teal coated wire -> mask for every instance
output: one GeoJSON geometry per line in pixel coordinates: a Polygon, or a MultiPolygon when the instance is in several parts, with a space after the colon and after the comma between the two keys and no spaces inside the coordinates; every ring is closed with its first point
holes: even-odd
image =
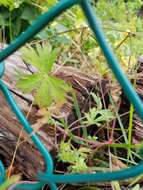
{"type": "MultiPolygon", "coordinates": [[[[1,161],[0,162],[0,184],[4,182],[5,176],[5,169],[1,161]]],[[[3,76],[5,68],[4,63],[3,61],[0,65],[0,78],[3,76]]]]}
{"type": "Polygon", "coordinates": [[[86,183],[103,182],[108,181],[121,180],[130,178],[135,177],[141,174],[143,174],[143,163],[141,163],[136,166],[129,168],[117,171],[111,172],[98,172],[95,174],[68,174],[64,175],[60,174],[56,174],[48,176],[49,175],[43,174],[39,175],[39,180],[45,183],[46,183],[49,181],[51,181],[55,183],[86,183]]]}
{"type": "Polygon", "coordinates": [[[0,77],[1,79],[4,74],[5,68],[5,64],[6,63],[2,62],[0,64],[0,77]]]}
{"type": "Polygon", "coordinates": [[[0,160],[0,184],[2,184],[4,182],[6,174],[5,176],[5,170],[4,166],[0,160]]]}
{"type": "MultiPolygon", "coordinates": [[[[25,181],[21,181],[23,182],[18,182],[18,183],[11,186],[10,190],[41,190],[41,185],[39,182],[37,185],[37,182],[25,181]]],[[[49,182],[48,184],[51,190],[58,190],[58,189],[54,183],[49,182]]],[[[46,183],[47,185],[47,182],[46,183]]],[[[43,185],[44,187],[44,184],[43,185]]]]}
{"type": "Polygon", "coordinates": [[[17,183],[10,186],[9,190],[41,190],[41,184],[36,182],[24,181],[20,181],[22,182],[17,182],[17,183]]]}
{"type": "MultiPolygon", "coordinates": [[[[90,26],[92,29],[107,60],[109,65],[116,77],[123,89],[125,93],[134,106],[136,111],[143,121],[143,106],[142,102],[133,88],[131,84],[127,78],[122,71],[117,59],[112,52],[105,38],[102,30],[94,12],[88,0],[63,0],[55,6],[46,13],[44,15],[40,16],[38,20],[34,24],[34,25],[27,30],[22,34],[9,46],[0,53],[0,61],[4,60],[8,56],[15,51],[30,39],[34,35],[37,33],[51,21],[62,12],[69,8],[73,5],[79,3],[81,6],[88,21],[90,26]],[[42,23],[38,26],[39,21],[42,23]]],[[[39,174],[38,178],[39,182],[34,184],[26,183],[21,184],[16,186],[15,189],[27,189],[34,190],[41,188],[45,184],[49,184],[51,190],[57,190],[56,183],[73,183],[77,182],[81,183],[106,181],[121,180],[127,178],[134,177],[143,173],[143,164],[141,163],[134,167],[114,172],[99,173],[93,174],[79,174],[57,175],[53,174],[53,162],[51,157],[49,153],[39,139],[35,133],[32,133],[33,131],[28,122],[16,104],[5,84],[0,80],[0,88],[4,94],[13,111],[14,112],[26,131],[30,134],[33,141],[45,159],[46,166],[47,166],[46,170],[44,174],[39,174]]]]}

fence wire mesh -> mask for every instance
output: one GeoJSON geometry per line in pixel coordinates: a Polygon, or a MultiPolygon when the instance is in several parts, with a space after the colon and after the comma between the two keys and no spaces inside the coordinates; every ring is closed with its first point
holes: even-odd
{"type": "MultiPolygon", "coordinates": [[[[92,30],[107,60],[109,66],[123,89],[125,94],[133,105],[136,111],[143,121],[143,106],[142,102],[124,73],[121,68],[116,57],[113,53],[107,42],[101,27],[96,16],[95,12],[92,7],[89,0],[62,0],[54,6],[47,12],[42,15],[35,21],[31,27],[30,27],[24,32],[14,41],[6,48],[0,52],[0,77],[2,78],[4,71],[4,60],[27,42],[50,22],[63,12],[75,5],[80,6],[83,11],[92,30]]],[[[11,187],[16,190],[21,189],[36,190],[40,189],[46,184],[48,184],[51,190],[57,190],[57,183],[85,183],[100,182],[117,180],[121,180],[129,178],[134,177],[143,173],[143,163],[138,164],[137,166],[125,169],[119,171],[109,172],[99,172],[95,174],[54,174],[54,164],[52,158],[50,154],[38,137],[34,132],[26,118],[17,105],[11,93],[4,82],[0,79],[0,89],[4,95],[6,100],[25,130],[30,136],[32,140],[42,155],[45,161],[46,168],[44,172],[37,174],[37,182],[21,182],[11,187]]],[[[0,163],[0,184],[4,183],[6,176],[4,167],[1,161],[0,163]]]]}

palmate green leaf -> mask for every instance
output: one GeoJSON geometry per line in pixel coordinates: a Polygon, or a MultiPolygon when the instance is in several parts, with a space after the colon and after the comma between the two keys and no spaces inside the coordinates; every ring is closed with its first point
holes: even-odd
{"type": "Polygon", "coordinates": [[[45,57],[50,54],[52,50],[52,46],[49,44],[43,45],[37,44],[36,46],[36,50],[40,58],[42,58],[44,56],[45,57]]]}
{"type": "Polygon", "coordinates": [[[40,74],[42,73],[34,73],[36,74],[28,75],[24,75],[17,83],[17,87],[22,90],[22,91],[28,93],[26,92],[31,92],[32,90],[37,88],[38,87],[40,82],[42,79],[43,75],[40,74]]]}
{"type": "Polygon", "coordinates": [[[73,173],[85,172],[89,171],[89,167],[88,167],[84,158],[80,156],[74,165],[69,166],[69,168],[68,169],[73,173]]]}
{"type": "Polygon", "coordinates": [[[79,149],[73,148],[73,146],[69,143],[71,142],[61,142],[60,145],[58,156],[59,161],[61,161],[65,163],[69,163],[71,165],[68,167],[69,171],[76,173],[75,172],[87,171],[89,169],[86,163],[86,159],[87,159],[89,154],[91,150],[85,147],[83,147],[79,149]]]}
{"type": "Polygon", "coordinates": [[[23,58],[27,63],[32,65],[38,69],[40,71],[35,74],[22,76],[20,80],[18,82],[17,86],[25,92],[30,92],[35,89],[35,103],[36,103],[41,107],[47,107],[51,105],[53,103],[59,103],[63,104],[66,100],[65,96],[67,91],[68,92],[72,90],[71,89],[64,81],[53,76],[49,75],[56,60],[58,55],[58,49],[52,49],[52,46],[49,44],[42,46],[38,43],[35,48],[35,49],[30,46],[26,47],[22,49],[23,54],[23,58]]]}
{"type": "Polygon", "coordinates": [[[114,118],[114,116],[113,112],[108,109],[105,109],[99,110],[95,108],[91,108],[88,113],[85,113],[86,121],[85,119],[84,124],[90,125],[97,124],[95,125],[99,126],[104,122],[109,122],[109,120],[114,118]]]}
{"type": "Polygon", "coordinates": [[[49,86],[47,80],[44,79],[41,83],[38,89],[37,93],[35,97],[35,102],[41,107],[46,107],[50,106],[52,102],[52,98],[50,94],[50,91],[49,86]]]}
{"type": "Polygon", "coordinates": [[[52,69],[54,63],[57,58],[57,55],[54,61],[52,63],[52,60],[50,66],[49,64],[50,56],[52,53],[52,48],[50,44],[46,45],[47,46],[42,46],[39,44],[37,45],[36,46],[36,53],[38,53],[38,55],[40,62],[40,70],[45,73],[49,73],[52,69]]]}
{"type": "Polygon", "coordinates": [[[39,88],[37,89],[37,93],[35,97],[35,100],[38,105],[42,107],[47,107],[51,105],[53,103],[51,102],[60,103],[58,102],[63,103],[65,102],[65,93],[71,90],[71,88],[63,81],[62,80],[52,76],[48,76],[48,74],[39,84],[39,88]]]}
{"type": "Polygon", "coordinates": [[[33,65],[35,67],[40,71],[44,73],[49,73],[52,69],[53,65],[57,59],[59,51],[59,49],[58,48],[52,49],[51,45],[49,44],[44,45],[42,46],[39,44],[37,44],[35,49],[30,46],[22,48],[23,57],[24,61],[28,63],[29,64],[33,65]]]}
{"type": "Polygon", "coordinates": [[[52,85],[59,89],[61,89],[63,91],[67,92],[72,90],[72,88],[67,84],[66,84],[64,80],[57,78],[53,76],[49,76],[48,78],[52,85]]]}
{"type": "Polygon", "coordinates": [[[41,48],[39,44],[37,47],[36,45],[38,53],[40,60],[42,64],[42,68],[43,72],[48,73],[52,70],[53,65],[57,59],[59,50],[57,49],[53,49],[52,51],[52,47],[49,45],[45,47],[42,47],[41,45],[41,48]]]}
{"type": "Polygon", "coordinates": [[[112,112],[110,110],[106,109],[104,110],[102,110],[98,113],[102,115],[98,117],[93,121],[97,124],[96,125],[100,126],[103,122],[109,122],[112,118],[113,120],[114,116],[112,112]]]}
{"type": "Polygon", "coordinates": [[[68,142],[61,142],[60,145],[60,149],[58,155],[59,162],[60,161],[67,163],[65,162],[69,163],[68,162],[72,164],[74,164],[76,162],[76,158],[74,152],[75,151],[71,149],[71,144],[68,142]]]}
{"type": "Polygon", "coordinates": [[[95,93],[91,92],[90,95],[91,93],[92,97],[94,100],[96,104],[97,109],[102,109],[102,103],[100,99],[100,97],[98,97],[95,93]]]}
{"type": "Polygon", "coordinates": [[[85,113],[86,121],[85,119],[84,124],[86,124],[91,125],[95,123],[95,118],[96,118],[98,114],[98,110],[95,108],[91,108],[93,109],[90,109],[88,113],[85,113]]]}
{"type": "Polygon", "coordinates": [[[47,64],[45,66],[46,71],[49,72],[52,70],[53,65],[57,59],[58,55],[58,49],[53,49],[55,50],[51,51],[50,55],[49,53],[49,58],[47,64]]]}
{"type": "Polygon", "coordinates": [[[35,67],[39,70],[42,71],[41,69],[42,65],[41,66],[42,62],[41,64],[40,61],[38,54],[36,52],[32,47],[29,46],[27,47],[22,48],[21,52],[22,50],[22,57],[25,62],[29,64],[34,66],[35,67]]]}

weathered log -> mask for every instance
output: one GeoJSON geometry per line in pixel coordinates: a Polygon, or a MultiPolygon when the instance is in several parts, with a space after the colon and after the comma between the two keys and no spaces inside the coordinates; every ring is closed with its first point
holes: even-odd
{"type": "MultiPolygon", "coordinates": [[[[87,109],[88,109],[90,105],[88,100],[89,94],[92,91],[98,92],[100,96],[104,96],[106,101],[108,98],[108,91],[109,89],[107,80],[98,78],[90,77],[72,68],[68,67],[61,67],[57,66],[56,70],[52,73],[56,76],[65,80],[66,81],[71,83],[76,92],[77,98],[82,113],[87,109]],[[101,94],[101,87],[103,88],[101,94]]],[[[2,93],[0,93],[0,153],[0,157],[4,163],[7,168],[10,165],[14,152],[22,126],[21,125],[14,114],[10,109],[2,93]]],[[[37,171],[45,169],[44,161],[42,157],[37,149],[29,138],[28,139],[26,133],[24,133],[21,138],[23,141],[26,137],[26,141],[20,144],[17,151],[14,163],[14,165],[17,169],[17,171],[23,174],[29,179],[32,180],[36,178],[37,171]]],[[[17,79],[16,75],[17,71],[29,73],[29,71],[27,67],[20,58],[20,54],[17,52],[8,58],[6,62],[6,70],[3,79],[9,88],[13,95],[16,101],[20,108],[26,115],[33,100],[32,95],[24,94],[16,88],[16,83],[17,79]]],[[[53,159],[57,148],[55,140],[55,126],[50,126],[46,123],[42,123],[38,131],[35,131],[46,147],[51,153],[53,155],[53,159]]],[[[73,105],[72,100],[67,102],[60,110],[59,116],[53,116],[56,117],[67,117],[68,122],[70,123],[74,122],[76,117],[73,109],[73,105]]],[[[40,119],[38,115],[38,106],[33,106],[29,113],[28,120],[33,128],[36,124],[40,125],[40,119]]]]}

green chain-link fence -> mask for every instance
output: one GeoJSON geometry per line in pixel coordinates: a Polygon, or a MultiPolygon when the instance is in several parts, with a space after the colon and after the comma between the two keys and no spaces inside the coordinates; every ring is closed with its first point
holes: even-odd
{"type": "MultiPolygon", "coordinates": [[[[30,27],[24,32],[13,42],[6,48],[0,52],[0,77],[2,78],[4,71],[4,59],[6,58],[14,52],[40,31],[42,29],[51,21],[56,17],[66,10],[73,6],[73,5],[80,6],[83,11],[92,30],[105,56],[110,67],[123,89],[125,94],[133,105],[136,111],[143,121],[143,105],[141,100],[133,88],[131,84],[122,70],[115,56],[112,52],[104,36],[103,32],[97,19],[95,13],[92,8],[89,0],[62,0],[54,6],[47,12],[42,15],[35,21],[31,27],[30,27]]],[[[95,174],[54,174],[53,170],[54,168],[54,164],[51,156],[48,151],[34,132],[33,134],[33,130],[25,117],[17,105],[6,85],[0,79],[0,89],[4,95],[9,105],[23,126],[25,130],[30,136],[32,140],[43,156],[45,160],[46,169],[45,172],[40,172],[42,173],[37,174],[37,182],[24,182],[14,185],[12,189],[18,190],[22,189],[35,190],[41,189],[47,183],[52,190],[58,190],[56,184],[61,183],[87,183],[109,181],[118,180],[122,180],[128,178],[134,177],[138,175],[143,174],[143,162],[134,167],[118,171],[110,172],[98,172],[95,174]]],[[[5,170],[3,166],[2,162],[0,162],[0,184],[4,183],[5,177],[5,170]]]]}

